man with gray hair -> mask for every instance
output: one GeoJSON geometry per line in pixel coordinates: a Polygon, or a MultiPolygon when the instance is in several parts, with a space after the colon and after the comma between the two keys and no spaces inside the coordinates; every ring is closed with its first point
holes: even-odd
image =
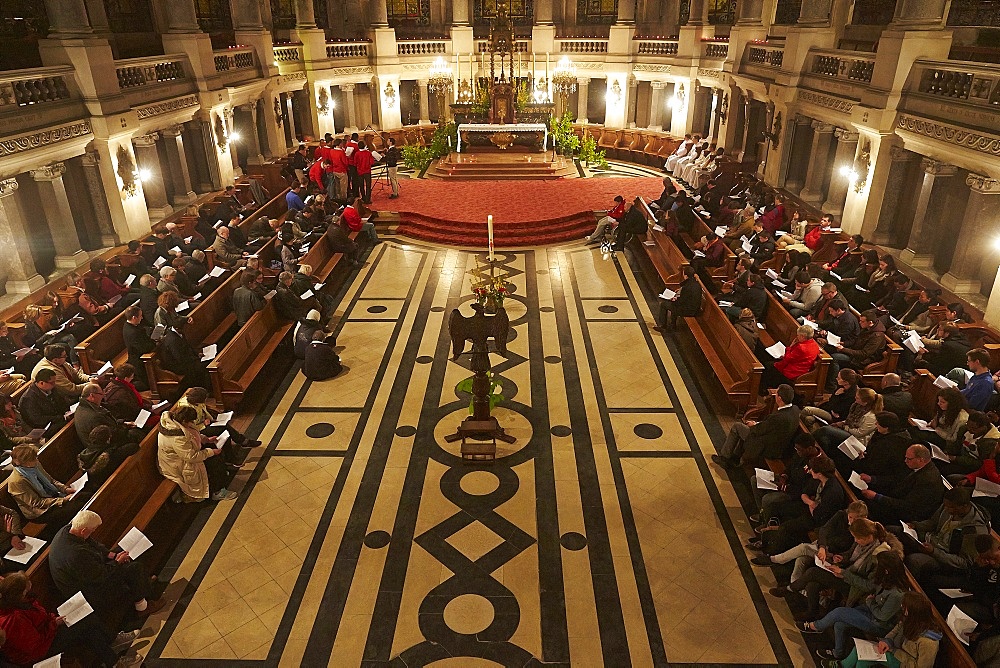
{"type": "Polygon", "coordinates": [[[92,537],[102,523],[100,515],[88,510],[80,510],[70,523],[58,531],[50,546],[48,566],[54,582],[61,594],[67,598],[81,591],[96,612],[106,619],[118,619],[122,603],[131,603],[140,616],[145,617],[161,609],[167,603],[163,598],[152,600],[151,582],[141,565],[131,559],[128,552],[120,549],[110,550],[92,537]]]}
{"type": "Polygon", "coordinates": [[[230,239],[231,235],[230,227],[220,226],[217,231],[216,239],[212,246],[218,262],[226,267],[233,268],[241,267],[245,265],[244,253],[242,248],[230,239]]]}
{"type": "Polygon", "coordinates": [[[279,274],[277,290],[274,299],[275,307],[279,315],[286,320],[297,321],[304,317],[309,309],[309,305],[297,295],[291,287],[295,276],[290,272],[284,271],[279,274]]]}
{"type": "Polygon", "coordinates": [[[904,458],[904,463],[911,471],[906,477],[884,488],[875,481],[869,488],[860,492],[867,502],[870,510],[870,519],[880,522],[885,525],[927,520],[941,504],[945,489],[940,471],[932,461],[930,450],[923,444],[913,444],[907,448],[904,458]]]}
{"type": "Polygon", "coordinates": [[[134,451],[138,451],[138,444],[144,436],[142,430],[136,428],[134,423],[117,420],[102,404],[104,393],[103,387],[96,383],[87,383],[81,393],[81,400],[74,415],[74,423],[79,439],[87,449],[95,446],[90,437],[94,429],[102,424],[111,430],[111,448],[126,447],[134,451]]]}
{"type": "Polygon", "coordinates": [[[763,465],[765,459],[785,459],[792,447],[792,439],[798,430],[799,418],[799,408],[792,404],[794,393],[792,386],[784,384],[777,387],[775,402],[777,409],[759,422],[751,420],[734,424],[718,454],[711,457],[712,461],[727,469],[734,469],[740,466],[756,466],[763,465]]]}
{"type": "Polygon", "coordinates": [[[170,291],[180,293],[179,289],[175,281],[177,270],[171,266],[163,266],[159,271],[160,280],[157,285],[157,289],[159,293],[170,291]]]}

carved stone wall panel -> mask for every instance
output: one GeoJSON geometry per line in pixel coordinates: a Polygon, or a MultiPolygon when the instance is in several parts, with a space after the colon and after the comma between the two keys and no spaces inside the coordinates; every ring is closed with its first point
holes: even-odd
{"type": "Polygon", "coordinates": [[[850,114],[855,106],[854,102],[806,90],[800,90],[798,94],[798,100],[847,114],[850,114]]]}
{"type": "Polygon", "coordinates": [[[956,146],[969,149],[992,156],[1000,156],[1000,136],[987,134],[969,130],[941,122],[923,119],[901,114],[898,119],[897,124],[898,129],[911,132],[956,146]]]}
{"type": "Polygon", "coordinates": [[[199,105],[198,98],[196,95],[192,95],[143,106],[135,109],[139,120],[140,120],[164,114],[181,109],[199,105]]]}
{"type": "Polygon", "coordinates": [[[0,156],[8,156],[43,147],[60,142],[69,140],[93,133],[91,124],[89,120],[79,122],[55,128],[48,129],[16,137],[0,139],[0,156]]]}

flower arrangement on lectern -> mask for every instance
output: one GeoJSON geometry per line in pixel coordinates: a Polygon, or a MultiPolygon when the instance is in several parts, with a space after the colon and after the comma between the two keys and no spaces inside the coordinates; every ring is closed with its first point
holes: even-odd
{"type": "Polygon", "coordinates": [[[496,277],[486,284],[473,289],[473,293],[476,298],[477,302],[485,308],[502,308],[504,300],[510,294],[505,282],[504,277],[496,277]]]}

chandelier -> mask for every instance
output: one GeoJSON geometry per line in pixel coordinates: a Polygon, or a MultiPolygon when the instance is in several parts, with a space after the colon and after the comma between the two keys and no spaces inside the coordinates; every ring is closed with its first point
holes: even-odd
{"type": "Polygon", "coordinates": [[[560,60],[554,70],[551,79],[554,92],[561,96],[568,96],[577,90],[577,78],[575,65],[570,61],[568,57],[564,56],[560,60]]]}
{"type": "Polygon", "coordinates": [[[453,87],[453,75],[452,70],[442,57],[438,57],[429,70],[428,85],[429,90],[435,94],[445,94],[453,87]]]}

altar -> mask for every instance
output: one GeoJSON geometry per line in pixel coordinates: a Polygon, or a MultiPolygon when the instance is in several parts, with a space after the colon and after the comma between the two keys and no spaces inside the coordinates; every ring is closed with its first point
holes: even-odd
{"type": "Polygon", "coordinates": [[[464,123],[457,126],[458,139],[456,151],[461,153],[464,147],[466,151],[472,148],[496,149],[505,151],[515,147],[535,152],[545,152],[548,148],[547,144],[548,128],[545,123],[518,123],[506,124],[464,123]]]}

